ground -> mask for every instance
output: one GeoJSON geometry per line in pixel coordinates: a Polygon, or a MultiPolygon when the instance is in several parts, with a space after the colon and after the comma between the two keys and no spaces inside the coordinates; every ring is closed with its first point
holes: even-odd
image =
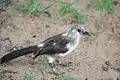
{"type": "MultiPolygon", "coordinates": [[[[79,0],[78,6],[83,11],[87,13],[88,13],[88,17],[86,21],[85,22],[86,27],[85,28],[91,33],[91,37],[86,37],[82,38],[79,45],[76,50],[71,53],[71,54],[60,59],[63,63],[72,62],[72,65],[68,67],[59,67],[58,65],[58,71],[60,72],[64,72],[64,74],[62,75],[75,77],[79,80],[120,80],[120,49],[120,14],[120,1],[116,0],[117,2],[116,7],[116,11],[115,16],[110,16],[112,15],[104,12],[96,11],[91,5],[90,1],[86,0],[79,0]]],[[[8,5],[8,6],[5,11],[0,11],[0,57],[1,57],[11,50],[11,49],[15,47],[19,48],[37,44],[38,43],[51,36],[68,30],[72,25],[76,25],[73,23],[71,23],[71,18],[67,15],[63,17],[60,17],[56,11],[57,7],[52,7],[50,11],[52,18],[49,18],[45,16],[41,15],[40,16],[28,15],[28,14],[16,11],[12,6],[18,2],[17,0],[12,0],[12,4],[8,5]]],[[[31,74],[33,78],[33,80],[51,80],[55,76],[47,72],[51,71],[51,69],[48,65],[45,59],[45,56],[39,56],[36,63],[33,66],[32,61],[30,55],[27,55],[11,61],[5,64],[1,65],[0,66],[0,80],[22,80],[26,73],[27,74],[31,74]]]]}

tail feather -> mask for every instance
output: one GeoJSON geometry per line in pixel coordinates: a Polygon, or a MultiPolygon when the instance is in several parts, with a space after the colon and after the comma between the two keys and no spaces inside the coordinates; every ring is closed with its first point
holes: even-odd
{"type": "Polygon", "coordinates": [[[37,46],[32,46],[30,47],[24,48],[17,50],[11,52],[5,55],[1,58],[1,64],[2,64],[16,58],[21,56],[35,52],[39,49],[37,46]]]}

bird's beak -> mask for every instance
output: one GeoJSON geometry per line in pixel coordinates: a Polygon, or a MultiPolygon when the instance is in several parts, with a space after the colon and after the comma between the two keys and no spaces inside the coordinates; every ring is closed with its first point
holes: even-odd
{"type": "Polygon", "coordinates": [[[85,31],[84,33],[83,31],[83,35],[91,36],[89,32],[85,31]]]}

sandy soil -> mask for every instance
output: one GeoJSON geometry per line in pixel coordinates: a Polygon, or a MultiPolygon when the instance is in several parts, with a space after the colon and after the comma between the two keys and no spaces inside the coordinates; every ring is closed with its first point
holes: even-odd
{"type": "MultiPolygon", "coordinates": [[[[64,75],[71,76],[78,78],[78,80],[120,80],[120,50],[120,1],[118,0],[118,4],[116,6],[116,12],[114,17],[113,17],[109,14],[102,12],[97,11],[95,10],[91,7],[91,3],[87,0],[80,0],[77,7],[80,7],[80,11],[84,11],[84,12],[88,13],[88,17],[86,21],[85,20],[86,29],[93,35],[90,37],[86,37],[81,39],[81,42],[75,51],[74,51],[69,55],[60,59],[63,63],[72,62],[72,66],[66,67],[58,67],[58,71],[63,72],[65,72],[64,75]]],[[[61,17],[59,16],[58,11],[57,11],[53,13],[53,11],[58,10],[53,7],[50,10],[52,17],[51,19],[47,17],[41,15],[39,16],[35,16],[22,13],[15,10],[11,7],[13,5],[18,1],[14,0],[12,5],[7,8],[7,10],[5,11],[1,11],[0,14],[0,57],[1,57],[8,52],[14,47],[15,47],[19,48],[37,44],[38,43],[43,40],[53,35],[66,31],[73,25],[76,25],[70,23],[71,19],[69,16],[61,17]]],[[[33,65],[31,64],[32,60],[29,56],[24,56],[19,58],[18,58],[7,63],[3,65],[0,65],[0,80],[23,80],[23,76],[26,74],[30,74],[33,76],[33,80],[51,80],[55,76],[48,73],[51,69],[48,65],[45,59],[45,56],[39,56],[36,63],[33,65]]]]}

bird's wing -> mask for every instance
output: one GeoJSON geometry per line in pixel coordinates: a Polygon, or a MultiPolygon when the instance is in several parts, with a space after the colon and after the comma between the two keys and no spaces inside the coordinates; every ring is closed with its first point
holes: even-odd
{"type": "Polygon", "coordinates": [[[40,53],[41,55],[46,54],[55,54],[64,53],[68,51],[67,47],[66,46],[69,42],[70,41],[66,39],[65,36],[61,35],[64,33],[60,33],[62,34],[59,34],[49,38],[42,42],[43,44],[44,42],[44,47],[43,45],[42,49],[40,53]]]}

